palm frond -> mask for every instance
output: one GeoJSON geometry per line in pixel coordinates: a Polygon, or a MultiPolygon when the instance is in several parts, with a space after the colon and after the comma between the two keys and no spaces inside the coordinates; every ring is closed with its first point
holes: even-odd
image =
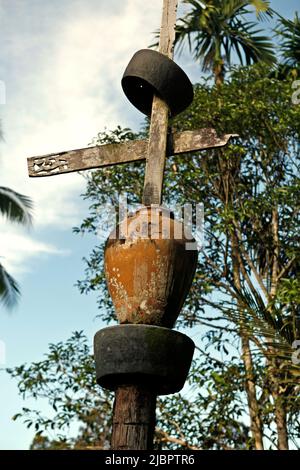
{"type": "Polygon", "coordinates": [[[264,355],[270,357],[278,358],[281,362],[281,366],[283,371],[289,374],[288,382],[292,383],[297,382],[300,372],[300,365],[292,363],[292,358],[295,351],[293,347],[293,343],[295,339],[293,329],[292,323],[288,318],[284,318],[281,311],[274,306],[266,305],[259,292],[260,291],[251,292],[244,286],[242,290],[238,290],[233,286],[231,286],[235,293],[235,301],[223,301],[223,311],[228,319],[232,321],[237,325],[250,337],[258,338],[264,349],[264,355]]]}
{"type": "Polygon", "coordinates": [[[196,60],[201,62],[203,71],[214,71],[220,66],[224,73],[226,66],[231,65],[231,56],[234,51],[240,63],[248,65],[261,61],[271,65],[276,62],[272,41],[258,28],[256,23],[247,20],[246,15],[251,12],[248,7],[253,6],[260,20],[274,15],[270,7],[270,2],[265,0],[221,0],[217,1],[209,0],[201,2],[197,0],[185,0],[185,3],[190,5],[191,9],[178,23],[176,33],[176,45],[182,48],[183,43],[187,43],[196,60]]]}
{"type": "Polygon", "coordinates": [[[0,214],[6,217],[9,221],[23,224],[29,226],[32,224],[32,216],[31,212],[32,210],[33,204],[30,198],[24,195],[14,191],[9,188],[0,186],[0,214]]]}
{"type": "Polygon", "coordinates": [[[261,35],[262,30],[256,28],[256,24],[252,22],[245,22],[235,21],[234,23],[230,24],[226,32],[229,44],[229,50],[235,50],[239,58],[241,64],[251,65],[251,63],[256,63],[260,61],[270,65],[276,63],[276,58],[273,49],[273,45],[267,36],[261,35]]]}
{"type": "Polygon", "coordinates": [[[296,12],[294,20],[290,20],[280,17],[278,24],[274,31],[281,39],[281,43],[280,45],[283,52],[284,66],[299,68],[300,58],[300,18],[296,12]]]}
{"type": "Polygon", "coordinates": [[[13,277],[7,272],[0,262],[0,300],[4,305],[5,307],[10,309],[14,307],[17,303],[20,292],[19,287],[17,283],[13,277]]]}
{"type": "Polygon", "coordinates": [[[267,0],[251,0],[249,3],[255,8],[257,17],[260,21],[264,21],[269,19],[273,17],[276,13],[271,7],[270,4],[271,2],[267,0]]]}

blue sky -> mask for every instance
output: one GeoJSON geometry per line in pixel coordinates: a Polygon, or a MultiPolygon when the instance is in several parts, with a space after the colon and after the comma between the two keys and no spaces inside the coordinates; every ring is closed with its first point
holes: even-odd
{"type": "MultiPolygon", "coordinates": [[[[1,262],[18,278],[22,288],[22,299],[17,309],[9,314],[0,306],[0,339],[6,346],[6,367],[41,359],[49,343],[67,339],[72,331],[83,329],[91,340],[102,324],[96,319],[97,311],[95,296],[81,296],[73,284],[84,275],[82,257],[88,254],[96,240],[92,238],[82,238],[72,234],[72,227],[78,224],[87,213],[87,204],[79,197],[86,187],[82,177],[76,174],[43,179],[30,180],[27,176],[26,157],[86,146],[97,133],[105,127],[113,129],[119,124],[137,129],[143,117],[127,101],[121,89],[120,80],[127,63],[135,51],[148,46],[153,40],[153,32],[159,27],[162,0],[120,0],[0,0],[1,44],[0,78],[6,85],[6,103],[0,105],[0,114],[5,140],[0,143],[0,183],[31,196],[35,204],[35,222],[32,231],[12,226],[0,219],[0,248],[1,262]]],[[[0,449],[27,449],[32,437],[32,431],[27,431],[20,422],[12,422],[11,418],[24,404],[16,391],[16,384],[1,372],[0,377],[0,449]]],[[[298,0],[272,0],[272,7],[290,18],[298,7],[298,0]]],[[[186,55],[179,59],[193,82],[201,77],[199,67],[186,55]]]]}

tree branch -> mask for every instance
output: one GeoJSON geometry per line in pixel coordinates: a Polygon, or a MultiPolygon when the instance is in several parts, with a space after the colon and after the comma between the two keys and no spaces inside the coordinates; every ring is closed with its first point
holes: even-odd
{"type": "Polygon", "coordinates": [[[194,446],[190,445],[188,442],[183,439],[178,438],[171,436],[166,432],[160,429],[156,428],[156,433],[160,442],[168,442],[172,443],[177,444],[190,450],[201,450],[201,448],[194,446]]]}

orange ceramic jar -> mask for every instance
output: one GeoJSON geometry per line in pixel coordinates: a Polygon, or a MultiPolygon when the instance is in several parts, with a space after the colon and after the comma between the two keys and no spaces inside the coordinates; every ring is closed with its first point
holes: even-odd
{"type": "Polygon", "coordinates": [[[198,254],[197,249],[187,250],[187,244],[194,241],[191,236],[185,236],[183,224],[172,217],[169,211],[158,206],[152,208],[146,207],[129,216],[120,223],[115,231],[111,233],[107,241],[105,251],[105,269],[108,287],[120,323],[148,324],[173,328],[190,288],[195,272],[198,254]]]}

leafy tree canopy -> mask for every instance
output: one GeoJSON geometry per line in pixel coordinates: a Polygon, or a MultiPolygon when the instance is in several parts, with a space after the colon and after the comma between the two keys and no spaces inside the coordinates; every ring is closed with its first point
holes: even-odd
{"type": "MultiPolygon", "coordinates": [[[[265,448],[285,448],[287,438],[296,445],[299,440],[299,366],[292,363],[293,343],[300,335],[299,284],[299,197],[300,193],[299,162],[300,106],[292,104],[292,79],[280,80],[271,77],[269,67],[260,65],[234,69],[221,87],[205,83],[196,85],[194,103],[172,123],[174,131],[213,127],[220,133],[238,133],[239,137],[227,147],[169,158],[166,165],[164,200],[167,205],[203,202],[205,207],[205,246],[199,256],[198,270],[189,296],[178,323],[182,327],[202,325],[202,337],[198,339],[198,352],[191,374],[189,392],[160,400],[156,441],[156,446],[202,448],[254,448],[257,444],[257,434],[263,433],[265,448]],[[258,417],[261,422],[254,430],[252,421],[258,417]],[[257,409],[249,420],[253,403],[257,409]]],[[[83,337],[74,335],[65,345],[52,346],[47,361],[14,369],[9,372],[19,379],[19,390],[27,395],[48,397],[56,415],[50,419],[25,408],[21,414],[42,433],[53,427],[56,442],[61,429],[74,417],[83,426],[75,440],[67,441],[65,445],[75,447],[80,442],[89,447],[91,442],[103,447],[107,441],[110,406],[109,398],[95,386],[92,360],[83,337]],[[100,420],[89,418],[95,411],[100,420]]],[[[77,283],[81,293],[98,292],[99,316],[106,321],[114,320],[114,313],[106,288],[103,269],[103,242],[99,238],[105,221],[106,203],[117,204],[119,194],[127,192],[130,204],[141,200],[144,163],[133,163],[124,167],[118,166],[90,172],[87,177],[87,188],[84,197],[90,201],[89,216],[73,231],[83,234],[89,232],[98,236],[98,244],[86,260],[85,278],[77,283]]],[[[96,139],[97,144],[143,137],[145,130],[135,134],[130,130],[118,128],[112,132],[100,133],[96,139]]],[[[36,442],[37,446],[51,446],[45,437],[36,442]]]]}

